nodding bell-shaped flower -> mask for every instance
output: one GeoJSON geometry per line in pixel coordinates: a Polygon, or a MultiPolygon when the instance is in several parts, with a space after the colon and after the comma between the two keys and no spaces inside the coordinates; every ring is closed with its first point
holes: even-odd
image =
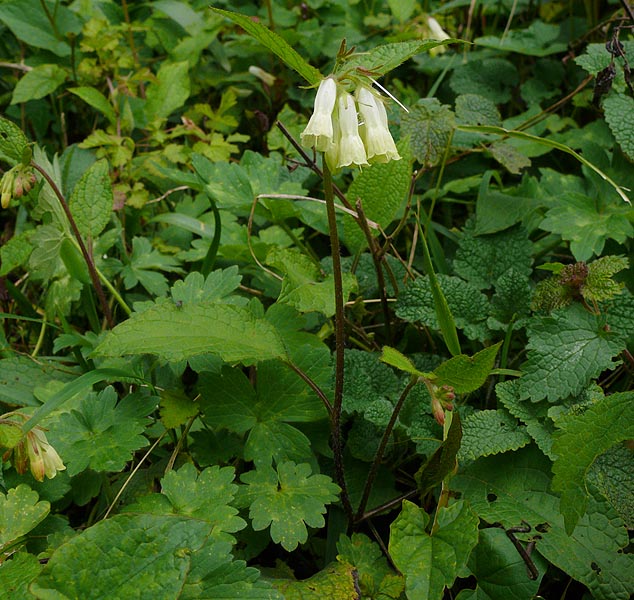
{"type": "Polygon", "coordinates": [[[339,95],[338,100],[338,129],[340,137],[337,144],[338,150],[336,166],[338,168],[355,164],[360,166],[364,165],[368,166],[366,151],[363,142],[359,133],[359,129],[356,105],[354,98],[351,94],[344,92],[339,95]]]}
{"type": "Polygon", "coordinates": [[[320,84],[316,95],[313,114],[310,119],[306,128],[301,134],[301,142],[303,146],[311,148],[321,152],[326,152],[333,141],[333,121],[332,116],[337,96],[337,85],[334,78],[328,76],[320,84]]]}
{"type": "MultiPolygon", "coordinates": [[[[434,17],[428,16],[427,19],[427,29],[428,29],[430,38],[439,41],[443,41],[450,38],[446,31],[444,31],[438,21],[434,17]]],[[[438,54],[446,52],[447,49],[446,46],[438,46],[429,50],[430,56],[434,56],[438,54]]]]}
{"type": "Polygon", "coordinates": [[[387,113],[381,98],[367,86],[360,86],[356,92],[359,111],[363,120],[363,124],[360,129],[367,154],[367,158],[370,163],[386,163],[392,160],[400,160],[400,156],[388,127],[387,113]]]}
{"type": "Polygon", "coordinates": [[[55,449],[50,445],[43,431],[36,426],[26,434],[26,448],[32,475],[38,481],[43,481],[45,475],[49,478],[53,478],[58,471],[67,469],[55,449]]]}

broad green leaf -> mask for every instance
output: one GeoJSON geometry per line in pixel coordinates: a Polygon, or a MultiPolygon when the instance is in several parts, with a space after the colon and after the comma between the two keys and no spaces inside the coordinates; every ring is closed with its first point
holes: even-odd
{"type": "MultiPolygon", "coordinates": [[[[0,159],[7,162],[12,166],[16,165],[17,163],[21,162],[24,150],[28,147],[28,140],[19,127],[12,122],[0,116],[0,159]]],[[[1,11],[3,5],[0,5],[0,15],[1,11]]]]}
{"type": "Polygon", "coordinates": [[[495,102],[490,99],[480,95],[471,93],[466,93],[458,96],[455,102],[455,115],[457,123],[461,124],[476,125],[502,125],[502,121],[500,113],[495,102]]]}
{"type": "Polygon", "coordinates": [[[604,209],[598,209],[595,199],[582,194],[569,193],[560,195],[557,199],[557,203],[548,210],[539,228],[561,235],[564,240],[570,241],[570,249],[575,258],[580,261],[589,259],[593,256],[602,253],[606,240],[613,239],[621,243],[634,235],[634,228],[629,219],[631,206],[609,206],[604,209]]]}
{"type": "Polygon", "coordinates": [[[395,564],[406,580],[406,597],[411,600],[441,600],[446,588],[451,587],[456,578],[466,564],[470,554],[478,539],[478,519],[466,503],[459,502],[448,508],[439,508],[437,520],[438,530],[431,535],[425,531],[430,518],[423,510],[405,499],[400,514],[390,527],[389,552],[395,564]]]}
{"type": "MultiPolygon", "coordinates": [[[[117,405],[117,394],[111,386],[96,395],[90,394],[80,400],[77,408],[61,415],[48,434],[50,442],[58,451],[67,466],[69,475],[73,476],[89,468],[95,471],[121,471],[135,452],[148,444],[148,440],[142,435],[147,424],[144,418],[140,417],[133,418],[128,414],[129,406],[139,402],[139,398],[132,395],[127,397],[117,405]]],[[[146,412],[152,411],[151,406],[146,412]]]]}
{"type": "Polygon", "coordinates": [[[134,313],[131,318],[115,327],[95,350],[97,354],[108,356],[119,356],[133,354],[155,354],[164,360],[174,362],[202,354],[215,354],[227,362],[239,362],[250,364],[273,358],[283,358],[286,353],[278,333],[266,320],[254,316],[249,308],[208,302],[178,306],[172,301],[159,299],[155,305],[141,313],[134,313]]]}
{"type": "Polygon", "coordinates": [[[227,536],[223,533],[234,533],[246,527],[246,522],[237,516],[238,510],[230,505],[239,487],[233,483],[235,475],[234,468],[213,466],[198,472],[192,464],[186,463],[177,471],[169,471],[161,481],[161,494],[153,494],[143,497],[133,506],[129,507],[130,512],[160,514],[165,515],[174,514],[186,516],[206,522],[210,525],[210,533],[214,538],[235,542],[232,536],[227,536]]]}
{"type": "Polygon", "coordinates": [[[80,232],[85,236],[90,236],[93,240],[100,234],[109,222],[113,209],[113,194],[109,174],[109,167],[107,161],[99,160],[92,165],[83,175],[74,187],[69,203],[74,218],[80,232]]]}
{"type": "Polygon", "coordinates": [[[489,235],[475,235],[476,223],[473,219],[468,221],[463,230],[454,262],[455,273],[480,289],[490,289],[500,277],[512,269],[521,274],[528,276],[532,273],[532,244],[529,240],[527,230],[516,228],[489,235]]]}
{"type": "Polygon", "coordinates": [[[424,465],[418,471],[415,475],[415,478],[421,497],[424,496],[435,487],[441,484],[456,468],[456,460],[461,444],[463,433],[461,421],[459,414],[457,412],[452,415],[452,419],[446,437],[424,465]]]}
{"type": "Polygon", "coordinates": [[[46,566],[31,588],[36,597],[42,600],[56,600],[62,598],[131,598],[146,600],[161,598],[177,598],[188,576],[193,554],[201,549],[209,536],[209,523],[181,516],[135,515],[120,515],[97,523],[55,550],[46,566]]]}
{"type": "Polygon", "coordinates": [[[370,71],[375,76],[381,76],[391,71],[409,59],[421,53],[426,52],[434,48],[454,43],[463,43],[463,40],[451,39],[441,41],[433,40],[419,41],[415,40],[391,43],[375,46],[368,51],[354,55],[342,65],[346,70],[362,68],[365,71],[370,71]]]}
{"type": "Polygon", "coordinates": [[[68,91],[76,95],[89,105],[103,114],[111,124],[116,124],[117,116],[112,105],[104,95],[97,88],[86,86],[77,87],[68,89],[68,91]]]}
{"type": "Polygon", "coordinates": [[[480,518],[490,523],[499,522],[506,528],[520,526],[524,520],[535,530],[536,550],[548,561],[588,587],[596,600],[627,600],[634,585],[634,557],[619,552],[628,542],[627,532],[622,522],[606,502],[593,496],[589,499],[587,511],[570,537],[565,531],[559,499],[550,493],[550,462],[533,445],[518,451],[480,459],[460,471],[451,481],[451,489],[461,494],[461,499],[467,501],[480,518]]]}
{"type": "MultiPolygon", "coordinates": [[[[456,277],[439,274],[437,278],[455,322],[457,328],[462,329],[468,338],[484,340],[489,337],[486,325],[486,320],[489,315],[489,299],[474,286],[456,277]]],[[[440,328],[434,305],[432,292],[428,277],[424,276],[414,280],[400,293],[396,306],[396,315],[409,322],[420,321],[436,331],[440,328]]]]}
{"type": "Polygon", "coordinates": [[[508,141],[500,141],[492,144],[488,147],[488,151],[494,159],[510,173],[516,175],[520,175],[523,169],[531,166],[531,160],[523,153],[508,141]]]}
{"type": "MultiPolygon", "coordinates": [[[[13,0],[0,4],[0,21],[4,23],[21,42],[34,47],[47,50],[60,57],[70,56],[71,52],[70,45],[65,37],[61,39],[55,35],[48,17],[39,0],[13,0]]],[[[56,30],[63,36],[69,33],[79,35],[83,24],[79,16],[64,5],[60,5],[50,0],[46,0],[47,10],[55,22],[56,30]]]]}
{"type": "Polygon", "coordinates": [[[199,404],[190,398],[181,390],[165,390],[161,392],[160,409],[161,422],[168,429],[173,429],[186,424],[188,420],[196,416],[199,412],[199,404]]]}
{"type": "MultiPolygon", "coordinates": [[[[468,562],[468,567],[477,579],[478,584],[476,590],[464,590],[457,596],[456,600],[524,600],[534,597],[540,585],[541,577],[534,580],[528,579],[526,565],[505,532],[498,528],[480,529],[478,543],[471,555],[468,562]]],[[[545,573],[547,565],[538,553],[532,553],[531,558],[536,565],[541,576],[545,573]]]]}
{"type": "Polygon", "coordinates": [[[328,476],[319,474],[312,475],[310,465],[304,463],[298,465],[290,461],[279,464],[276,471],[269,467],[264,467],[242,474],[241,481],[247,485],[240,489],[238,500],[241,506],[248,506],[253,529],[257,531],[270,527],[271,538],[275,543],[279,543],[289,552],[296,549],[299,543],[305,543],[308,538],[307,526],[321,528],[325,523],[323,516],[326,511],[325,505],[336,501],[340,489],[328,476]]]}
{"type": "Polygon", "coordinates": [[[209,9],[218,14],[230,19],[282,60],[286,65],[294,70],[308,82],[312,86],[317,85],[323,77],[320,72],[305,61],[299,53],[282,38],[279,35],[253,20],[248,16],[234,12],[211,7],[209,9]]]}
{"type": "Polygon", "coordinates": [[[520,426],[515,419],[504,410],[485,410],[474,412],[465,418],[463,424],[463,437],[458,456],[461,462],[474,460],[480,457],[516,450],[530,443],[532,439],[524,427],[520,426]]]}
{"type": "Polygon", "coordinates": [[[50,503],[46,501],[40,501],[37,493],[24,484],[20,484],[16,488],[10,489],[6,495],[0,493],[0,551],[8,548],[10,544],[27,534],[46,518],[50,511],[50,503]]]}
{"type": "Polygon", "coordinates": [[[416,3],[415,0],[388,0],[388,5],[390,8],[390,10],[394,16],[399,22],[403,23],[409,19],[413,12],[416,7],[416,3]]]}
{"type": "Polygon", "coordinates": [[[617,273],[628,268],[629,262],[627,258],[616,256],[603,256],[588,265],[587,277],[581,290],[582,295],[586,300],[591,301],[600,302],[608,300],[621,293],[624,287],[624,283],[615,281],[612,277],[617,273]]]}
{"type": "Polygon", "coordinates": [[[557,457],[553,466],[553,490],[561,492],[561,511],[564,517],[567,532],[572,533],[580,518],[584,515],[588,496],[586,477],[588,471],[598,456],[619,442],[634,437],[634,393],[617,393],[608,396],[579,415],[570,415],[559,418],[556,424],[560,430],[555,433],[553,451],[557,457]]]}
{"type": "Polygon", "coordinates": [[[35,597],[27,590],[30,584],[41,571],[43,567],[35,555],[24,552],[18,552],[12,556],[11,560],[4,562],[0,571],[0,600],[14,600],[18,598],[25,600],[35,597]]]}
{"type": "Polygon", "coordinates": [[[579,305],[573,305],[547,316],[535,316],[528,323],[527,330],[529,338],[527,360],[522,366],[523,375],[520,380],[520,399],[530,398],[534,403],[546,398],[550,402],[577,395],[596,377],[606,370],[615,368],[618,363],[613,360],[626,347],[623,339],[613,332],[606,331],[600,318],[592,314],[579,305]]]}
{"type": "Polygon", "coordinates": [[[333,563],[309,578],[301,580],[277,579],[272,580],[274,587],[283,594],[284,600],[323,600],[327,598],[342,600],[359,600],[358,586],[353,566],[346,564],[333,563]]]}
{"type": "MultiPolygon", "coordinates": [[[[367,219],[379,224],[385,230],[397,215],[398,211],[407,195],[411,182],[412,161],[407,139],[397,145],[401,157],[400,161],[393,161],[383,164],[374,164],[358,172],[347,193],[352,202],[354,209],[357,198],[361,201],[363,212],[367,219]]],[[[353,218],[347,215],[344,218],[344,237],[346,245],[353,254],[367,247],[367,240],[361,228],[353,218]]],[[[369,229],[375,238],[380,232],[375,229],[369,229]]]]}
{"type": "Polygon", "coordinates": [[[190,91],[189,65],[188,61],[174,63],[166,61],[161,64],[155,80],[147,89],[147,102],[144,109],[149,120],[168,117],[174,111],[182,107],[189,97],[190,91]]]}
{"type": "Polygon", "coordinates": [[[525,55],[542,57],[564,52],[567,48],[566,38],[562,35],[561,26],[536,20],[527,28],[519,30],[515,29],[504,33],[501,37],[493,36],[487,36],[476,38],[473,44],[502,51],[515,52],[525,55]]]}
{"type": "Polygon", "coordinates": [[[620,93],[611,93],[603,101],[602,106],[604,113],[605,119],[609,126],[611,131],[624,153],[630,160],[634,160],[634,100],[628,95],[620,93]]]}
{"type": "Polygon", "coordinates": [[[508,324],[513,322],[515,327],[523,326],[526,318],[530,313],[533,290],[529,277],[511,268],[494,283],[495,293],[491,299],[491,317],[486,324],[492,329],[496,328],[507,329],[508,324]]]}
{"type": "MultiPolygon", "coordinates": [[[[323,279],[318,266],[307,256],[294,249],[287,249],[276,246],[267,254],[266,263],[279,270],[284,274],[278,302],[291,305],[300,312],[319,312],[331,318],[335,313],[334,276],[330,274],[323,279]]],[[[350,293],[356,289],[356,279],[351,273],[342,273],[343,294],[344,302],[348,300],[350,293]]]]}
{"type": "Polygon", "coordinates": [[[215,301],[236,304],[241,304],[242,298],[231,294],[239,287],[242,280],[238,267],[234,265],[225,269],[218,269],[212,272],[206,278],[199,272],[189,273],[185,279],[174,283],[171,289],[171,295],[174,302],[183,304],[215,301]]]}
{"type": "Polygon", "coordinates": [[[501,127],[487,126],[468,126],[461,125],[457,126],[458,130],[487,134],[493,134],[531,142],[562,151],[572,156],[583,165],[589,168],[610,185],[623,200],[630,204],[630,200],[621,187],[609,176],[580,154],[567,145],[549,138],[545,138],[521,131],[510,130],[501,127]]]}
{"type": "Polygon", "coordinates": [[[435,380],[435,385],[450,385],[457,394],[470,393],[482,386],[489,375],[502,342],[498,343],[482,350],[471,357],[463,354],[455,356],[444,362],[434,370],[435,380]]]}
{"type": "Polygon", "coordinates": [[[501,58],[487,58],[478,60],[477,58],[459,65],[454,69],[449,81],[451,89],[457,94],[477,94],[487,98],[498,105],[508,102],[511,98],[513,89],[519,82],[519,77],[516,67],[508,60],[501,58]]]}
{"type": "Polygon", "coordinates": [[[387,364],[399,370],[413,375],[420,376],[424,374],[415,367],[411,360],[397,350],[388,346],[384,346],[382,349],[382,353],[380,359],[383,363],[387,364]]]}
{"type": "Polygon", "coordinates": [[[409,136],[411,152],[414,158],[425,167],[430,167],[439,164],[451,139],[455,124],[454,114],[447,105],[443,105],[435,98],[420,99],[417,104],[411,108],[409,112],[401,118],[401,128],[403,136],[409,136]]]}
{"type": "MultiPolygon", "coordinates": [[[[36,66],[25,74],[18,82],[13,91],[11,104],[17,104],[43,98],[56,90],[67,78],[67,71],[56,64],[45,64],[36,66]]],[[[0,5],[0,13],[2,8],[0,5]]]]}

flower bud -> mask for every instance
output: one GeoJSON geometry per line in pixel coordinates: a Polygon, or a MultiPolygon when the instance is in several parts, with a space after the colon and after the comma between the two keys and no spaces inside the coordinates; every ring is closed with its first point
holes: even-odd
{"type": "Polygon", "coordinates": [[[362,85],[357,91],[357,97],[359,109],[364,122],[361,128],[361,135],[365,144],[367,156],[369,162],[387,163],[391,160],[401,160],[398,152],[388,127],[387,113],[380,97],[369,88],[362,85]]]}
{"type": "Polygon", "coordinates": [[[249,73],[253,75],[259,79],[264,83],[270,87],[274,85],[276,80],[275,76],[260,68],[252,65],[248,69],[249,73]]]}
{"type": "Polygon", "coordinates": [[[325,152],[333,141],[333,129],[332,114],[334,109],[337,96],[337,85],[335,81],[331,76],[323,80],[320,84],[315,98],[314,111],[307,126],[300,136],[302,145],[306,147],[311,147],[318,151],[325,152]]]}
{"type": "Polygon", "coordinates": [[[67,469],[55,449],[49,444],[43,430],[38,427],[35,427],[27,433],[27,451],[32,475],[38,481],[43,481],[45,474],[49,479],[54,477],[58,471],[67,469]]]}

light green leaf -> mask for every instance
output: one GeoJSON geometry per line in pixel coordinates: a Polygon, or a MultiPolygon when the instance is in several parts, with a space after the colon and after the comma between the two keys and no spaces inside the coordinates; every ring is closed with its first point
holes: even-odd
{"type": "Polygon", "coordinates": [[[43,567],[35,555],[24,552],[18,552],[8,561],[4,562],[0,571],[0,600],[14,600],[18,598],[22,600],[27,600],[35,597],[27,590],[30,584],[40,572],[43,567]]]}
{"type": "Polygon", "coordinates": [[[71,88],[68,91],[76,95],[89,105],[103,114],[111,124],[116,124],[117,116],[112,105],[104,95],[94,87],[84,86],[79,87],[71,88]]]}
{"type": "Polygon", "coordinates": [[[420,376],[424,374],[415,367],[411,360],[397,350],[388,346],[384,346],[382,349],[382,353],[380,359],[383,362],[399,370],[413,375],[420,376]]]}
{"type": "Polygon", "coordinates": [[[50,443],[57,449],[67,467],[70,477],[90,468],[96,471],[121,471],[136,450],[148,445],[147,439],[143,435],[147,422],[141,417],[132,418],[128,413],[128,407],[140,401],[136,396],[128,396],[117,405],[117,394],[111,386],[96,395],[90,394],[80,400],[77,408],[60,416],[48,435],[50,443]]]}
{"type": "Polygon", "coordinates": [[[527,432],[525,427],[521,427],[514,418],[509,415],[505,410],[485,410],[474,412],[465,418],[463,424],[463,438],[458,457],[461,463],[467,460],[474,460],[480,457],[516,450],[530,443],[532,438],[527,432]]]}
{"type": "Polygon", "coordinates": [[[526,29],[506,31],[501,37],[493,36],[477,37],[473,44],[502,51],[515,52],[524,55],[542,57],[565,52],[567,45],[561,34],[561,26],[536,20],[526,29]]]}
{"type": "Polygon", "coordinates": [[[16,488],[10,489],[6,495],[0,493],[0,552],[9,547],[9,545],[28,533],[44,520],[50,511],[50,503],[46,501],[40,501],[37,493],[24,484],[20,484],[16,488]]]}
{"type": "Polygon", "coordinates": [[[190,93],[189,65],[188,61],[174,63],[164,61],[156,74],[157,81],[147,87],[147,102],[145,106],[145,111],[149,120],[168,117],[174,110],[181,108],[189,97],[190,93]]]}
{"type": "Polygon", "coordinates": [[[210,273],[206,278],[199,272],[189,273],[185,279],[174,283],[171,289],[171,295],[174,302],[179,302],[184,304],[215,301],[240,305],[242,298],[231,295],[239,286],[242,280],[238,267],[234,265],[225,269],[218,269],[210,273]]]}
{"type": "MultiPolygon", "coordinates": [[[[367,219],[379,224],[382,228],[386,229],[397,215],[398,211],[407,195],[411,182],[412,160],[407,140],[402,140],[397,146],[402,160],[375,164],[358,172],[347,193],[349,198],[354,199],[353,206],[357,199],[361,200],[363,212],[367,219]]],[[[345,244],[353,254],[368,246],[367,240],[361,228],[353,218],[347,215],[343,219],[345,244]]],[[[374,237],[380,233],[375,229],[369,229],[374,237]]]]}
{"type": "Polygon", "coordinates": [[[606,397],[580,415],[562,416],[556,423],[560,430],[555,433],[553,451],[557,456],[553,466],[553,490],[561,492],[561,511],[564,517],[567,533],[572,533],[580,518],[584,515],[588,497],[586,482],[586,474],[598,456],[619,442],[634,437],[634,393],[616,393],[606,397]]]}
{"type": "Polygon", "coordinates": [[[593,496],[589,499],[587,511],[570,537],[565,531],[558,498],[549,492],[551,463],[533,445],[517,451],[480,459],[464,468],[451,481],[451,489],[461,493],[461,499],[468,501],[480,518],[490,523],[499,522],[506,528],[520,526],[524,520],[535,530],[536,550],[548,561],[588,587],[596,600],[628,600],[634,585],[634,556],[621,553],[620,549],[628,544],[628,534],[622,522],[607,502],[593,496]]]}
{"type": "Polygon", "coordinates": [[[160,409],[160,413],[161,421],[167,429],[173,429],[185,424],[190,419],[196,416],[199,411],[199,404],[190,398],[181,390],[165,390],[161,392],[160,409]]]}
{"type": "MultiPolygon", "coordinates": [[[[19,127],[12,122],[0,116],[0,158],[13,166],[22,161],[23,152],[28,147],[28,140],[19,127]]],[[[0,15],[2,6],[0,4],[0,15]]]]}
{"type": "Polygon", "coordinates": [[[605,97],[602,104],[605,118],[618,144],[630,160],[634,160],[634,99],[628,95],[616,93],[612,93],[605,97]]]}
{"type": "Polygon", "coordinates": [[[320,72],[305,61],[300,54],[283,39],[279,35],[253,20],[248,16],[233,12],[212,7],[209,9],[218,14],[228,18],[238,25],[282,60],[286,65],[294,70],[307,81],[311,85],[317,85],[323,77],[320,72]]]}
{"type": "Polygon", "coordinates": [[[612,256],[602,256],[588,265],[587,277],[581,290],[582,295],[586,300],[591,301],[600,302],[608,300],[621,293],[624,287],[624,283],[615,281],[612,277],[617,273],[628,268],[629,262],[626,257],[612,256]]]}
{"type": "Polygon", "coordinates": [[[600,319],[586,310],[580,305],[573,305],[544,317],[534,316],[527,325],[529,341],[527,345],[528,359],[522,366],[523,375],[520,381],[520,399],[530,398],[534,403],[545,398],[550,402],[577,395],[589,384],[591,380],[607,369],[614,369],[618,363],[613,360],[626,347],[623,339],[616,334],[605,330],[600,319]]]}
{"type": "Polygon", "coordinates": [[[82,176],[75,186],[69,201],[70,208],[79,230],[85,236],[90,236],[93,240],[100,234],[109,222],[113,209],[113,194],[109,174],[109,167],[106,160],[99,160],[92,165],[82,176]]]}
{"type": "Polygon", "coordinates": [[[11,104],[17,104],[37,99],[43,98],[54,91],[67,79],[67,71],[55,64],[44,64],[35,67],[29,71],[19,80],[14,89],[12,97],[11,104]]]}
{"type": "Polygon", "coordinates": [[[416,7],[416,0],[388,0],[388,5],[390,8],[390,10],[396,19],[401,23],[403,23],[409,19],[413,12],[416,7]]]}
{"type": "Polygon", "coordinates": [[[389,552],[395,564],[406,580],[406,597],[411,600],[440,600],[443,596],[445,588],[451,587],[457,576],[466,564],[470,554],[478,539],[478,519],[466,503],[459,502],[448,508],[439,508],[437,523],[440,528],[431,535],[425,531],[430,518],[423,510],[405,499],[400,514],[390,527],[389,552]]]}
{"type": "Polygon", "coordinates": [[[463,354],[455,356],[444,362],[433,371],[437,379],[433,382],[437,385],[447,385],[453,387],[455,393],[460,394],[472,392],[482,386],[489,375],[502,342],[498,343],[482,350],[471,357],[463,354]]]}
{"type": "Polygon", "coordinates": [[[257,531],[270,527],[271,538],[275,543],[279,543],[289,552],[296,549],[299,543],[304,543],[308,538],[307,526],[320,528],[324,526],[325,505],[336,501],[339,488],[328,476],[319,474],[311,475],[311,466],[305,463],[297,465],[292,462],[285,462],[278,465],[277,473],[269,466],[245,473],[240,478],[248,487],[241,489],[239,500],[242,506],[249,506],[249,515],[252,520],[253,529],[257,531]]]}
{"type": "Polygon", "coordinates": [[[0,277],[3,277],[19,266],[25,266],[34,247],[29,243],[28,235],[23,233],[13,237],[0,247],[0,277]]]}
{"type": "Polygon", "coordinates": [[[435,98],[422,99],[401,119],[402,135],[409,136],[412,154],[417,161],[426,167],[434,166],[439,163],[449,144],[452,136],[455,124],[454,114],[448,106],[442,104],[435,98]]]}
{"type": "Polygon", "coordinates": [[[164,299],[141,313],[134,313],[131,318],[115,327],[95,350],[97,354],[108,356],[120,356],[128,354],[155,354],[165,360],[173,362],[190,358],[197,355],[211,353],[219,356],[226,362],[239,362],[250,364],[273,358],[283,358],[286,353],[278,332],[265,320],[254,316],[248,308],[207,302],[178,306],[174,302],[164,299]]]}
{"type": "Polygon", "coordinates": [[[300,581],[285,579],[274,579],[272,582],[275,588],[282,593],[285,600],[322,600],[326,599],[347,600],[358,600],[359,596],[356,573],[351,565],[333,563],[309,578],[300,581]]]}

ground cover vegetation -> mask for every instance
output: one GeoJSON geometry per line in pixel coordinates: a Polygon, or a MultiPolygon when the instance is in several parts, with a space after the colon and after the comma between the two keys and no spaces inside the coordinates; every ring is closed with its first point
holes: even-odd
{"type": "Polygon", "coordinates": [[[527,600],[533,598],[627,600],[634,589],[631,531],[634,527],[634,357],[634,282],[629,262],[634,234],[634,80],[634,11],[625,1],[431,0],[256,2],[61,0],[1,0],[0,5],[0,164],[1,170],[0,291],[0,598],[294,599],[527,600]]]}

